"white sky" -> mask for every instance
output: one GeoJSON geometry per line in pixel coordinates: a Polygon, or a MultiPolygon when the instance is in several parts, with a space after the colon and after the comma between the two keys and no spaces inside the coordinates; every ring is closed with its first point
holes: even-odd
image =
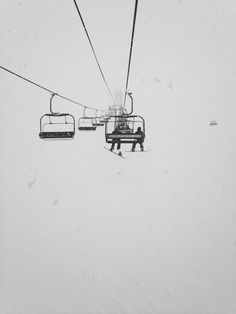
{"type": "MultiPolygon", "coordinates": [[[[0,75],[0,132],[1,136],[0,191],[0,312],[6,314],[118,313],[203,314],[234,314],[236,310],[236,195],[236,148],[236,88],[236,1],[150,0],[139,2],[134,47],[129,86],[135,101],[135,112],[145,117],[147,129],[145,147],[152,152],[141,154],[125,154],[125,160],[104,150],[104,129],[90,134],[76,132],[74,141],[45,142],[38,138],[40,116],[49,111],[49,94],[1,70],[0,75]],[[217,121],[217,126],[208,125],[213,120],[217,121]]],[[[106,109],[111,103],[72,1],[0,0],[0,64],[52,90],[89,106],[106,109]]],[[[134,0],[80,0],[79,5],[105,75],[113,93],[124,90],[134,5],[134,0]]],[[[83,112],[80,107],[55,97],[55,107],[73,114],[77,121],[83,112]]]]}

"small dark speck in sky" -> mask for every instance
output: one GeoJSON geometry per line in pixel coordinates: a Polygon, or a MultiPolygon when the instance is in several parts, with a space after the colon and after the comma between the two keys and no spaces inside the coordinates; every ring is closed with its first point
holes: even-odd
{"type": "Polygon", "coordinates": [[[155,78],[155,81],[158,83],[162,82],[160,80],[160,78],[159,80],[156,76],[155,78]]]}
{"type": "Polygon", "coordinates": [[[28,187],[30,188],[35,184],[36,180],[36,178],[34,178],[30,183],[29,181],[28,187]]]}
{"type": "Polygon", "coordinates": [[[167,87],[173,90],[173,84],[170,80],[167,86],[169,86],[167,87]]]}
{"type": "Polygon", "coordinates": [[[57,205],[59,201],[60,200],[54,200],[52,204],[53,205],[57,205]]]}
{"type": "Polygon", "coordinates": [[[210,126],[216,126],[217,124],[218,123],[214,120],[210,122],[210,126]]]}

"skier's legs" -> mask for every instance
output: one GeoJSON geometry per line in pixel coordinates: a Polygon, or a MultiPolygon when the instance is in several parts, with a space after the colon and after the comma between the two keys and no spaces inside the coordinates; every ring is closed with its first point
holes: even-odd
{"type": "Polygon", "coordinates": [[[120,140],[118,140],[117,143],[117,150],[120,150],[121,144],[120,140]]]}
{"type": "Polygon", "coordinates": [[[110,150],[113,150],[115,145],[115,141],[113,140],[110,150]]]}
{"type": "Polygon", "coordinates": [[[139,142],[141,151],[145,150],[144,149],[143,142],[139,142]]]}
{"type": "Polygon", "coordinates": [[[133,141],[132,147],[132,151],[135,151],[136,146],[137,142],[138,141],[133,141]]]}

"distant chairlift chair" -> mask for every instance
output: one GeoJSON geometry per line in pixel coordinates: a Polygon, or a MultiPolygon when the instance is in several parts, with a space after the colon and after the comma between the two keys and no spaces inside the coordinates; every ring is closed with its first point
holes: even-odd
{"type": "Polygon", "coordinates": [[[96,113],[95,117],[92,122],[93,126],[100,127],[100,126],[104,126],[104,124],[98,116],[97,118],[97,111],[96,109],[96,113]]]}
{"type": "Polygon", "coordinates": [[[84,107],[84,116],[79,119],[78,122],[78,130],[83,131],[94,131],[96,130],[96,126],[93,123],[93,121],[94,117],[88,117],[85,115],[86,107],[84,107]]]}

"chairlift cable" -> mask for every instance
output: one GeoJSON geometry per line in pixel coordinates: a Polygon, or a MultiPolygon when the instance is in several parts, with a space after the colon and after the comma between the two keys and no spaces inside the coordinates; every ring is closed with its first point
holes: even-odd
{"type": "Polygon", "coordinates": [[[131,38],[130,49],[128,65],[127,75],[126,82],[125,93],[124,98],[124,102],[123,107],[125,107],[125,105],[127,93],[129,78],[130,69],[131,63],[132,51],[133,47],[133,43],[135,28],[137,12],[138,2],[138,0],[135,1],[134,15],[133,20],[132,33],[131,38]]]}
{"type": "Polygon", "coordinates": [[[94,110],[98,110],[98,109],[84,105],[78,102],[66,97],[51,90],[28,79],[8,69],[0,65],[0,67],[1,69],[6,71],[32,84],[52,94],[56,94],[59,97],[68,101],[76,104],[85,108],[86,108],[94,110]]]}
{"type": "Polygon", "coordinates": [[[73,1],[75,5],[80,18],[82,24],[84,28],[86,34],[94,56],[98,67],[102,76],[103,80],[110,95],[113,101],[113,97],[109,87],[106,80],[103,72],[100,65],[94,48],[89,35],[83,19],[77,3],[76,0],[73,0],[73,1]]]}

